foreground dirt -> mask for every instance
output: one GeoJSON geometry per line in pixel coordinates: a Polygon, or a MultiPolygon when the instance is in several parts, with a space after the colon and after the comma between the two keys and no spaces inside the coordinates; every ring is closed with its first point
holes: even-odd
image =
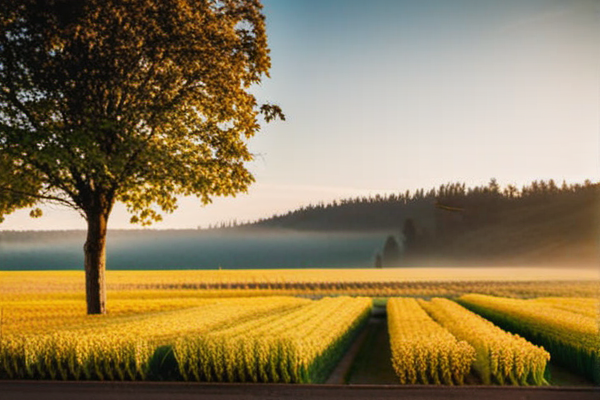
{"type": "Polygon", "coordinates": [[[26,400],[49,399],[72,400],[192,400],[282,399],[291,400],[354,400],[362,399],[377,400],[396,400],[400,399],[421,400],[429,399],[452,400],[456,399],[509,400],[597,400],[600,396],[600,388],[563,388],[483,387],[470,386],[458,387],[430,386],[342,385],[229,384],[213,384],[117,382],[65,382],[43,381],[0,381],[0,400],[26,400]]]}

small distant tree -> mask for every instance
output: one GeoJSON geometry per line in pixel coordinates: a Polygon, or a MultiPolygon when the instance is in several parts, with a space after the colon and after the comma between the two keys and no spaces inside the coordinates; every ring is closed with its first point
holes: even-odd
{"type": "Polygon", "coordinates": [[[266,121],[283,116],[278,106],[259,104],[249,89],[267,75],[270,66],[264,17],[259,0],[196,1],[191,0],[0,0],[0,215],[43,201],[59,203],[77,210],[87,221],[87,238],[84,246],[87,308],[89,314],[105,313],[105,252],[108,219],[116,201],[122,202],[132,214],[131,222],[145,224],[160,220],[160,213],[176,210],[178,195],[195,195],[205,204],[214,196],[234,195],[247,189],[254,179],[244,164],[254,158],[247,147],[247,140],[260,130],[258,117],[261,112],[266,121]]]}
{"type": "Polygon", "coordinates": [[[518,194],[518,190],[516,186],[511,184],[510,184],[506,186],[503,193],[506,198],[511,199],[515,198],[518,194]]]}
{"type": "Polygon", "coordinates": [[[487,188],[492,195],[498,195],[500,192],[500,187],[496,179],[497,178],[491,178],[488,184],[487,188]]]}
{"type": "Polygon", "coordinates": [[[393,235],[389,235],[386,240],[384,244],[382,255],[382,265],[388,266],[395,264],[399,260],[400,254],[400,249],[397,241],[393,235]]]}
{"type": "Polygon", "coordinates": [[[375,268],[382,268],[383,265],[382,261],[382,257],[380,253],[377,253],[375,259],[375,268]]]}

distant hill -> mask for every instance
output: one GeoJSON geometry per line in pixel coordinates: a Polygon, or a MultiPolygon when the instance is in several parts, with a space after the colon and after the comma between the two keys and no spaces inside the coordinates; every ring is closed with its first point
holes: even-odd
{"type": "Polygon", "coordinates": [[[465,223],[448,229],[432,247],[432,253],[445,258],[471,258],[475,262],[482,259],[495,260],[500,263],[511,264],[538,262],[557,264],[581,263],[600,268],[600,190],[596,187],[589,191],[536,198],[529,201],[515,201],[514,204],[499,205],[496,214],[479,224],[475,224],[471,227],[465,223]]]}
{"type": "Polygon", "coordinates": [[[416,228],[416,240],[411,248],[404,249],[403,257],[393,264],[417,264],[455,261],[461,263],[563,263],[574,262],[600,266],[600,184],[589,182],[557,186],[554,181],[536,181],[520,189],[510,185],[502,190],[493,178],[487,186],[467,188],[465,184],[456,183],[444,185],[428,191],[420,190],[413,193],[350,199],[328,204],[311,205],[288,213],[259,221],[251,226],[305,230],[388,231],[402,245],[405,239],[402,230],[407,220],[412,219],[416,228]]]}
{"type": "Polygon", "coordinates": [[[280,228],[311,231],[367,231],[398,230],[406,218],[417,218],[423,226],[434,228],[435,197],[431,194],[423,195],[418,192],[407,200],[404,195],[398,196],[394,195],[356,198],[325,204],[310,205],[284,214],[274,216],[245,226],[272,228],[280,228]]]}

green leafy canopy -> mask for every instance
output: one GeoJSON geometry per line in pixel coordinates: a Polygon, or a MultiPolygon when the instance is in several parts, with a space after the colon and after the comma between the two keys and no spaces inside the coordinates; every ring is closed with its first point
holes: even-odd
{"type": "Polygon", "coordinates": [[[159,211],[171,212],[177,208],[177,195],[196,195],[205,205],[213,196],[232,195],[247,189],[254,179],[244,164],[253,159],[246,142],[260,129],[259,114],[267,121],[283,115],[277,105],[259,104],[249,89],[269,73],[270,61],[262,6],[258,0],[0,0],[0,136],[0,215],[43,201],[59,202],[78,210],[84,217],[94,212],[109,214],[115,201],[122,201],[132,214],[132,221],[144,224],[160,219],[159,211]]]}

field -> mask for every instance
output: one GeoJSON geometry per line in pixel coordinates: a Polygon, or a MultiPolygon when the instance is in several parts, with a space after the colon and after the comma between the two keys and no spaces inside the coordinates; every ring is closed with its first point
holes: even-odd
{"type": "Polygon", "coordinates": [[[369,320],[374,297],[382,298],[375,304],[386,303],[392,361],[397,383],[461,385],[475,382],[498,385],[548,385],[548,361],[555,361],[591,381],[600,383],[600,335],[598,331],[600,282],[593,272],[532,269],[426,269],[354,270],[134,271],[108,271],[108,315],[86,316],[82,273],[74,271],[46,272],[0,272],[0,379],[104,380],[182,380],[208,382],[324,383],[369,320]]]}

